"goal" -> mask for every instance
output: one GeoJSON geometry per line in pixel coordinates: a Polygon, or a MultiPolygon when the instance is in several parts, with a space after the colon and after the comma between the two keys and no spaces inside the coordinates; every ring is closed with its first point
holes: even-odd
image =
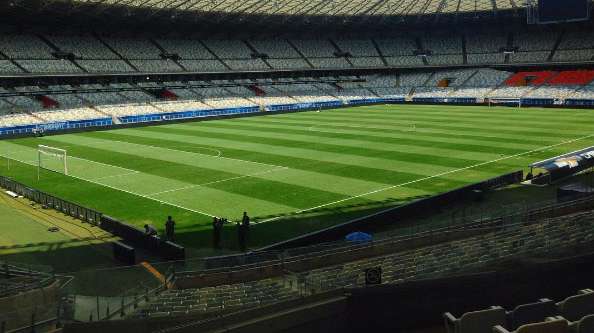
{"type": "Polygon", "coordinates": [[[522,106],[522,102],[521,98],[505,98],[493,97],[488,99],[488,104],[490,107],[493,106],[503,106],[516,107],[521,108],[522,106]]]}
{"type": "Polygon", "coordinates": [[[63,149],[42,145],[38,145],[38,179],[40,169],[44,169],[68,175],[67,151],[63,149]]]}

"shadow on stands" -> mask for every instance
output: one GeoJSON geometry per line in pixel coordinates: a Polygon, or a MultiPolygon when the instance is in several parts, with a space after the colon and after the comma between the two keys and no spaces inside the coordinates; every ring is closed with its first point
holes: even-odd
{"type": "Polygon", "coordinates": [[[396,285],[385,285],[351,290],[351,297],[349,301],[349,315],[352,332],[358,332],[366,330],[383,331],[393,331],[410,330],[442,325],[444,317],[448,333],[491,333],[497,324],[503,329],[498,332],[512,331],[526,324],[544,322],[548,317],[561,316],[575,324],[585,316],[594,313],[594,292],[584,289],[592,286],[594,279],[594,253],[587,255],[543,263],[523,264],[521,268],[440,279],[415,281],[396,285]],[[505,309],[515,309],[506,312],[505,309]]]}

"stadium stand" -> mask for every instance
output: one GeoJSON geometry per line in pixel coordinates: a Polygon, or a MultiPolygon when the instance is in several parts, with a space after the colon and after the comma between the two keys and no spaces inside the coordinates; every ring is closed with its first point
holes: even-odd
{"type": "MultiPolygon", "coordinates": [[[[401,251],[397,250],[386,255],[367,258],[319,268],[286,274],[280,277],[222,285],[215,287],[189,288],[167,291],[143,305],[133,316],[165,316],[204,313],[231,308],[250,308],[277,301],[294,299],[306,294],[318,294],[341,288],[365,286],[365,272],[367,268],[382,267],[382,284],[399,284],[407,281],[444,276],[480,269],[514,258],[540,253],[552,249],[561,250],[594,240],[591,228],[594,224],[590,211],[545,220],[502,226],[481,225],[475,230],[478,234],[439,243],[401,251]]],[[[496,324],[508,327],[506,317],[513,318],[514,325],[518,326],[530,321],[541,313],[548,314],[552,307],[551,301],[542,300],[536,303],[519,306],[508,314],[501,308],[497,308],[497,323],[489,322],[489,329],[496,324]]],[[[567,299],[557,304],[558,314],[573,318],[581,318],[579,311],[593,313],[592,309],[577,310],[573,304],[583,304],[582,299],[591,299],[591,294],[567,299]]],[[[459,321],[450,317],[455,332],[465,332],[457,322],[469,320],[477,325],[483,323],[483,311],[475,314],[463,316],[459,321]],[[467,319],[476,316],[480,319],[467,319]]],[[[351,247],[327,248],[325,254],[335,258],[364,248],[351,247]]],[[[391,248],[400,248],[396,245],[406,239],[388,238],[381,241],[391,248]]],[[[315,258],[322,253],[304,253],[301,258],[315,258]]],[[[181,273],[180,277],[193,275],[189,273],[181,273]]]]}
{"type": "Polygon", "coordinates": [[[547,82],[550,85],[586,85],[590,83],[594,80],[594,71],[588,70],[584,70],[582,71],[562,71],[547,82]]]}
{"type": "Polygon", "coordinates": [[[591,329],[594,306],[593,291],[589,289],[579,290],[577,295],[570,296],[558,303],[546,298],[542,299],[537,302],[519,305],[510,312],[499,306],[493,306],[487,309],[468,312],[457,318],[449,312],[444,313],[445,325],[447,332],[495,332],[499,333],[514,332],[587,332],[591,329]]]}
{"type": "MultiPolygon", "coordinates": [[[[550,120],[565,116],[553,108],[594,107],[594,38],[592,20],[578,24],[528,25],[539,1],[477,0],[275,1],[97,0],[9,1],[0,5],[8,25],[17,24],[0,33],[0,136],[9,138],[2,156],[2,185],[17,184],[26,199],[28,193],[40,200],[29,207],[32,213],[44,214],[54,209],[90,223],[79,228],[93,237],[47,245],[27,240],[7,256],[24,261],[45,260],[43,246],[84,269],[47,274],[0,262],[0,333],[136,332],[393,332],[508,333],[594,333],[594,292],[583,282],[594,276],[594,196],[584,194],[584,200],[541,204],[539,196],[530,196],[526,201],[501,208],[489,196],[505,196],[506,191],[491,191],[506,176],[515,189],[538,190],[517,164],[566,148],[554,141],[568,139],[583,128],[565,129],[568,138],[546,137],[544,121],[535,121],[532,113],[550,113],[550,120]],[[225,227],[211,235],[207,228],[218,207],[185,207],[182,191],[231,198],[246,197],[247,207],[225,205],[225,212],[245,209],[253,215],[251,241],[247,249],[241,239],[245,230],[225,227]],[[74,203],[80,199],[134,223],[148,223],[155,215],[173,215],[178,223],[176,238],[167,232],[167,241],[74,203]],[[382,104],[432,104],[402,108],[429,110],[418,128],[412,114],[394,115],[405,121],[390,128],[382,104]],[[457,116],[486,124],[483,130],[462,122],[457,124],[449,111],[465,108],[461,106],[442,107],[436,104],[546,106],[550,111],[473,107],[457,116]],[[202,124],[137,129],[138,126],[228,117],[274,115],[202,124]],[[284,218],[299,222],[274,239],[279,223],[259,224],[284,218]],[[352,242],[345,229],[369,232],[371,240],[352,242]],[[477,179],[512,167],[519,171],[471,185],[477,179]],[[520,123],[508,128],[492,112],[508,113],[520,123]],[[315,203],[284,203],[284,195],[321,199],[315,203]],[[45,142],[69,151],[48,153],[48,165],[42,164],[45,142]],[[94,165],[96,177],[77,178],[82,165],[94,165]],[[95,263],[84,254],[87,248],[97,248],[102,260],[95,263]],[[29,187],[51,190],[55,186],[66,198],[60,199],[29,187]],[[428,208],[421,224],[409,207],[428,208]],[[113,239],[94,235],[100,227],[114,233],[113,239]],[[119,129],[112,132],[78,133],[111,126],[119,129]],[[113,262],[124,251],[131,255],[125,264],[113,262]],[[396,169],[393,162],[402,158],[410,170],[396,169]],[[282,186],[284,193],[270,197],[270,187],[282,186]],[[389,321],[392,329],[375,329],[376,322],[389,321]],[[350,112],[351,105],[379,105],[350,112]],[[589,257],[588,265],[566,265],[589,257]],[[326,171],[332,181],[315,181],[326,171]],[[118,202],[104,204],[117,191],[118,202]],[[188,174],[204,176],[205,180],[184,178],[188,174]],[[372,315],[361,321],[361,307],[372,315]],[[466,216],[475,207],[481,216],[466,216]],[[304,114],[274,114],[318,110],[304,114]],[[493,135],[493,131],[507,131],[505,136],[493,135]],[[58,171],[46,167],[60,162],[58,171]],[[464,186],[442,194],[444,188],[464,186]],[[316,128],[320,119],[329,125],[316,128]],[[442,143],[436,133],[448,136],[442,143]],[[308,183],[290,177],[307,177],[308,183]],[[14,13],[26,13],[21,21],[14,13]]],[[[40,223],[42,237],[57,229],[40,223]]],[[[80,227],[64,220],[63,232],[80,227]]],[[[586,143],[588,137],[567,141],[575,146],[586,143]]],[[[563,192],[546,188],[548,198],[563,192]]]]}
{"type": "Polygon", "coordinates": [[[558,87],[546,86],[542,86],[538,88],[529,92],[525,97],[538,98],[564,98],[569,96],[575,92],[580,86],[566,86],[558,87]]]}
{"type": "Polygon", "coordinates": [[[56,316],[59,303],[59,294],[60,282],[52,275],[26,268],[11,265],[5,262],[0,262],[0,327],[8,332],[13,331],[20,331],[36,329],[40,331],[55,328],[57,319],[56,316]],[[44,324],[36,328],[28,327],[31,323],[32,318],[44,324]]]}
{"type": "Polygon", "coordinates": [[[539,72],[519,72],[513,75],[506,80],[505,83],[508,86],[538,86],[544,84],[556,75],[556,73],[551,71],[541,71],[539,72]]]}
{"type": "Polygon", "coordinates": [[[429,86],[461,86],[472,77],[476,74],[476,70],[455,70],[451,71],[447,70],[443,71],[435,72],[434,74],[425,84],[429,86]]]}
{"type": "Polygon", "coordinates": [[[554,54],[553,59],[555,61],[569,62],[572,61],[588,61],[593,59],[594,53],[594,39],[590,31],[578,31],[576,32],[566,33],[560,43],[558,48],[554,54]]]}
{"type": "Polygon", "coordinates": [[[403,87],[415,87],[424,86],[425,84],[429,79],[431,75],[430,73],[412,73],[410,74],[406,73],[408,74],[403,74],[400,78],[400,85],[403,87]]]}
{"type": "Polygon", "coordinates": [[[494,64],[503,63],[505,60],[505,56],[501,50],[506,46],[507,42],[505,34],[487,31],[479,34],[465,34],[467,57],[468,64],[494,64]]]}
{"type": "MultiPolygon", "coordinates": [[[[593,72],[588,70],[563,71],[559,72],[545,71],[512,73],[500,70],[482,69],[437,70],[429,72],[404,73],[399,75],[379,75],[308,78],[215,80],[209,81],[171,81],[165,82],[141,81],[137,83],[83,84],[75,86],[61,85],[41,86],[18,86],[0,91],[0,111],[5,115],[26,112],[35,112],[49,108],[60,108],[60,117],[5,117],[5,127],[25,125],[28,118],[33,123],[68,120],[68,109],[73,109],[72,120],[93,119],[97,116],[91,107],[113,107],[114,112],[107,113],[116,117],[142,114],[146,111],[156,113],[180,111],[245,107],[261,107],[305,103],[366,101],[373,102],[381,98],[389,100],[424,99],[462,99],[466,102],[484,103],[485,98],[508,98],[572,100],[593,100],[593,72]],[[148,103],[159,103],[143,107],[139,106],[148,103]],[[87,117],[81,112],[90,112],[87,117]],[[128,109],[125,104],[132,104],[128,109]]],[[[343,58],[332,58],[332,61],[347,61],[343,58]]]]}
{"type": "MultiPolygon", "coordinates": [[[[507,48],[507,34],[494,31],[482,31],[476,34],[458,35],[429,34],[418,38],[419,44],[415,38],[408,36],[375,39],[297,40],[276,39],[243,41],[237,40],[155,39],[132,37],[97,36],[88,34],[44,34],[8,33],[3,35],[0,41],[0,72],[14,74],[26,72],[39,73],[58,73],[157,72],[181,72],[185,71],[210,72],[242,70],[255,71],[278,69],[332,68],[403,66],[423,67],[427,65],[500,64],[505,62],[506,56],[502,51],[507,48]]],[[[591,36],[586,32],[551,33],[525,32],[513,33],[513,47],[509,58],[512,63],[545,63],[549,61],[592,61],[591,36]]]]}
{"type": "Polygon", "coordinates": [[[209,287],[198,289],[175,290],[167,291],[160,295],[158,299],[153,300],[144,306],[137,312],[137,316],[143,317],[152,316],[158,316],[181,315],[195,313],[206,313],[232,310],[235,308],[249,308],[282,301],[299,297],[299,293],[293,290],[281,279],[266,279],[264,280],[254,281],[231,285],[223,285],[215,287],[209,287]]]}

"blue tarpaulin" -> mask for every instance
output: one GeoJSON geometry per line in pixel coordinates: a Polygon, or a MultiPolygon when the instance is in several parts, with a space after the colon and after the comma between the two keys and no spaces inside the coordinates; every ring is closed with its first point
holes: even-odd
{"type": "Polygon", "coordinates": [[[344,238],[348,241],[353,242],[367,242],[372,240],[372,236],[369,234],[361,232],[354,232],[349,234],[344,238]]]}

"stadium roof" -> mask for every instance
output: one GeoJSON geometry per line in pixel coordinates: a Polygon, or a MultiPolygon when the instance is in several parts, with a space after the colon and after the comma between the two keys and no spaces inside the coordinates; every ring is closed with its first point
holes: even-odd
{"type": "Polygon", "coordinates": [[[401,16],[449,13],[490,12],[505,9],[513,9],[525,6],[525,0],[69,0],[74,4],[113,5],[134,8],[144,8],[156,10],[172,10],[185,12],[271,15],[283,15],[334,16],[338,15],[351,16],[396,15],[401,16]]]}
{"type": "Polygon", "coordinates": [[[71,25],[121,31],[142,30],[171,30],[171,24],[176,24],[176,30],[181,30],[217,33],[232,31],[236,33],[248,33],[251,29],[260,35],[282,30],[302,32],[309,30],[312,34],[348,30],[356,32],[371,30],[382,33],[399,29],[426,28],[434,23],[443,24],[471,21],[493,26],[487,21],[504,22],[526,22],[526,3],[533,0],[10,0],[0,2],[0,12],[6,12],[4,18],[20,25],[45,23],[71,25]]]}

